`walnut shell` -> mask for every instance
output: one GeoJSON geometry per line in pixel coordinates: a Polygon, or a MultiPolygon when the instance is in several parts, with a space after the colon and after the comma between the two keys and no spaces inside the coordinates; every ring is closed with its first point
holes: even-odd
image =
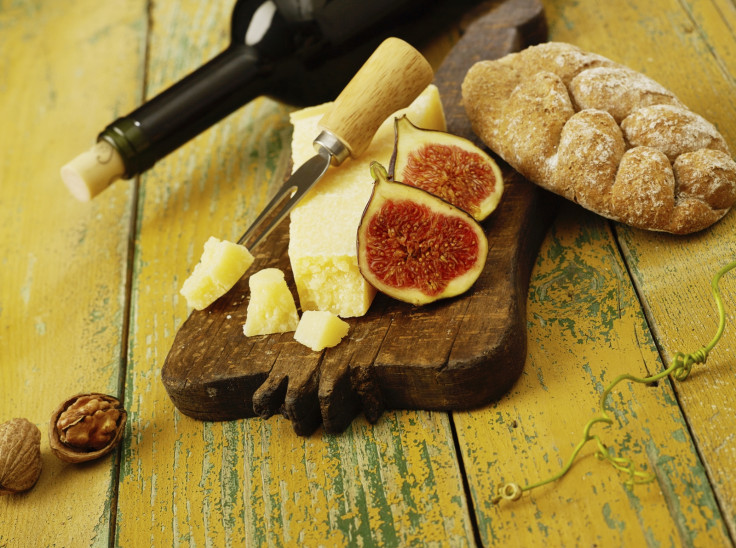
{"type": "Polygon", "coordinates": [[[15,418],[0,425],[0,495],[16,493],[28,490],[34,486],[40,475],[41,469],[41,461],[40,446],[41,432],[37,426],[24,418],[15,418]]]}
{"type": "Polygon", "coordinates": [[[127,420],[127,413],[117,398],[102,393],[82,393],[67,399],[51,415],[48,433],[51,451],[61,460],[73,463],[85,462],[99,458],[111,452],[118,444],[122,438],[127,420]]]}

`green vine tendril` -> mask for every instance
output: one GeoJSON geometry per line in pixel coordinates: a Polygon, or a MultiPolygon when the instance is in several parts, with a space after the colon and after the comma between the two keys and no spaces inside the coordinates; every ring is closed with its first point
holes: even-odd
{"type": "Polygon", "coordinates": [[[585,425],[582,438],[576,446],[567,462],[559,472],[546,479],[523,487],[516,483],[508,483],[499,487],[497,493],[491,500],[495,505],[503,500],[513,501],[520,499],[523,493],[561,479],[572,467],[580,452],[588,442],[595,441],[597,448],[595,454],[598,459],[606,461],[616,469],[628,475],[625,485],[631,489],[634,485],[649,483],[655,480],[655,475],[638,470],[630,459],[616,456],[612,453],[597,434],[592,434],[591,431],[596,424],[601,423],[608,425],[614,423],[606,407],[606,401],[609,395],[618,384],[626,380],[642,384],[649,384],[671,375],[676,381],[684,381],[689,375],[694,364],[704,364],[710,352],[719,341],[724,331],[726,320],[725,309],[718,285],[722,276],[732,269],[736,268],[736,260],[719,269],[711,283],[711,291],[717,306],[719,317],[719,324],[716,334],[710,342],[696,351],[688,354],[677,352],[670,367],[660,373],[644,378],[637,377],[629,374],[620,374],[605,388],[600,399],[600,413],[589,420],[585,425]]]}

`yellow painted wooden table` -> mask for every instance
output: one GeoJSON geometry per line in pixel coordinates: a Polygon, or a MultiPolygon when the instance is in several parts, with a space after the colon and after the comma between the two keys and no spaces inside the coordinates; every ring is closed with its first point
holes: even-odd
{"type": "MultiPolygon", "coordinates": [[[[692,352],[711,340],[718,323],[709,283],[717,269],[736,258],[736,213],[709,229],[686,238],[648,233],[609,222],[572,205],[564,205],[540,250],[528,295],[528,356],[522,378],[502,401],[471,412],[390,411],[373,426],[360,417],[341,435],[296,436],[282,417],[205,424],[178,413],[159,380],[163,360],[188,311],[177,291],[211,234],[234,239],[262,207],[287,170],[290,132],[287,107],[267,99],[256,100],[165,159],[137,180],[119,183],[89,204],[75,202],[60,182],[57,168],[86,147],[100,129],[220,51],[227,41],[230,2],[156,1],[101,2],[89,0],[17,2],[1,0],[0,13],[0,421],[24,416],[41,428],[43,472],[34,490],[0,498],[0,547],[39,546],[446,546],[730,546],[736,537],[736,437],[732,423],[736,404],[736,276],[729,274],[720,282],[727,312],[726,333],[706,361],[681,383],[667,378],[654,385],[620,384],[610,399],[614,424],[595,428],[614,454],[655,475],[655,482],[627,489],[625,474],[595,457],[595,447],[586,444],[568,475],[513,502],[491,503],[499,483],[533,483],[557,473],[571,454],[606,385],[622,372],[648,376],[669,367],[677,351],[692,352]],[[107,458],[83,465],[64,464],[51,454],[46,437],[48,415],[61,400],[82,390],[119,394],[131,414],[122,447],[107,458]]],[[[650,2],[545,0],[550,39],[570,42],[638,69],[674,91],[689,107],[713,121],[736,151],[736,6],[732,0],[658,0],[650,2]]]]}

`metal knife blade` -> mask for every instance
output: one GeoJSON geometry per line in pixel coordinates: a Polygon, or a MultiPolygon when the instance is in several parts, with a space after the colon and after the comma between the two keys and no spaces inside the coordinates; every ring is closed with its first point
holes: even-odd
{"type": "Polygon", "coordinates": [[[326,150],[322,149],[316,155],[302,165],[284,184],[246,232],[239,238],[238,243],[252,250],[264,239],[281,223],[309,189],[324,175],[331,163],[331,156],[326,150]],[[259,231],[260,227],[274,211],[288,196],[288,201],[263,230],[259,231]]]}
{"type": "Polygon", "coordinates": [[[305,194],[324,174],[331,164],[337,165],[349,156],[357,157],[367,149],[376,131],[386,118],[396,111],[409,105],[432,81],[433,71],[426,59],[409,44],[397,38],[390,38],[382,42],[340,94],[320,122],[322,130],[314,142],[317,154],[306,162],[287,180],[264,210],[237,242],[251,249],[260,243],[278,226],[305,194]]]}

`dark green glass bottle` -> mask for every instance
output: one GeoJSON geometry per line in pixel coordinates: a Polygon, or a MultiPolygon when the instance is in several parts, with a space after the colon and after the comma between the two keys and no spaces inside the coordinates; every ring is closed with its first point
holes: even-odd
{"type": "Polygon", "coordinates": [[[99,135],[97,147],[87,161],[98,171],[84,173],[85,167],[62,168],[62,177],[79,199],[89,199],[118,178],[130,178],[147,170],[157,161],[256,97],[265,95],[295,106],[304,106],[334,99],[380,42],[388,36],[396,36],[419,48],[429,39],[458,20],[477,0],[237,0],[232,13],[230,45],[221,53],[198,69],[130,113],[109,124],[99,135]],[[115,167],[110,164],[99,165],[109,156],[113,157],[115,167]],[[88,187],[74,191],[74,184],[88,187]]]}

